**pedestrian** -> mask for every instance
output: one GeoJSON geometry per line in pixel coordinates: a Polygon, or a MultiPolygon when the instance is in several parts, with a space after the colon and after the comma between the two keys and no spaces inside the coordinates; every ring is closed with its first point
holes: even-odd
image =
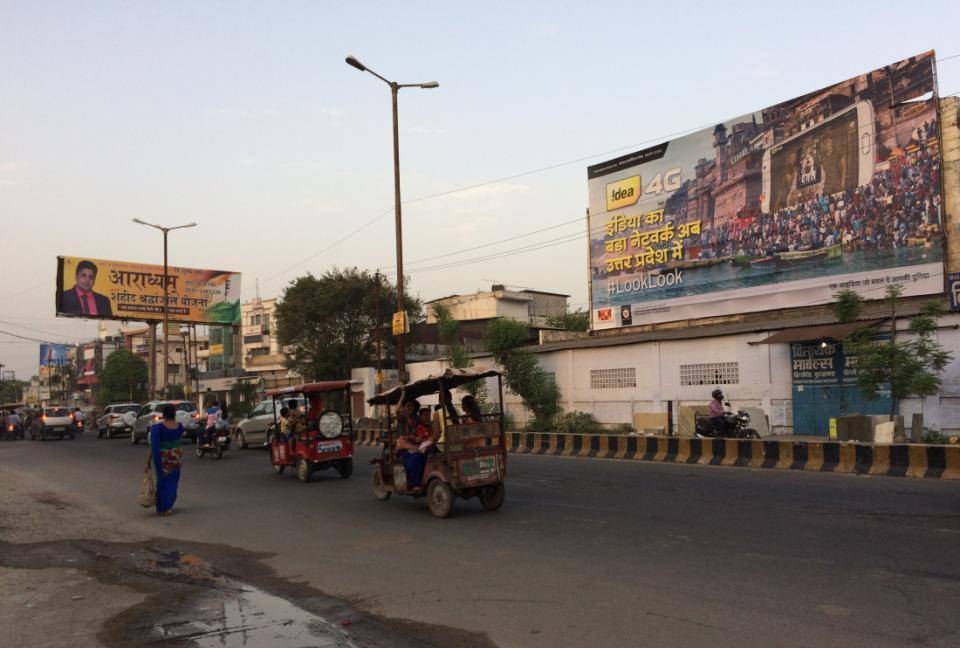
{"type": "Polygon", "coordinates": [[[151,427],[149,434],[149,443],[153,468],[156,479],[156,508],[158,515],[170,515],[176,499],[182,459],[182,449],[181,440],[184,430],[183,426],[176,419],[176,407],[172,404],[165,404],[162,409],[162,420],[151,427]]]}

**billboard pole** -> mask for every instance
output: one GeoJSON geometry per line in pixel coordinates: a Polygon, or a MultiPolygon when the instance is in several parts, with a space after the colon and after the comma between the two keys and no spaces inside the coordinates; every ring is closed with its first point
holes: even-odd
{"type": "Polygon", "coordinates": [[[163,368],[162,373],[163,389],[166,390],[168,378],[169,351],[168,310],[168,285],[169,281],[168,272],[168,248],[167,241],[168,233],[173,230],[197,226],[195,222],[179,226],[167,227],[154,224],[143,221],[137,218],[131,219],[135,223],[152,227],[161,231],[163,235],[163,342],[164,346],[163,351],[163,368]]]}

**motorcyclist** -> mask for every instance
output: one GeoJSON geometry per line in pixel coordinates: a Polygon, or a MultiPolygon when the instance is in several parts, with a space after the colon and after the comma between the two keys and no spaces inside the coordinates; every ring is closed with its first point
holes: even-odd
{"type": "Polygon", "coordinates": [[[221,418],[222,412],[215,400],[205,411],[206,421],[201,443],[206,444],[210,443],[217,433],[217,428],[221,418]]]}
{"type": "Polygon", "coordinates": [[[718,388],[712,392],[712,400],[709,406],[709,415],[711,423],[716,431],[718,437],[724,437],[727,435],[726,422],[726,411],[724,405],[724,396],[722,391],[718,388]]]}

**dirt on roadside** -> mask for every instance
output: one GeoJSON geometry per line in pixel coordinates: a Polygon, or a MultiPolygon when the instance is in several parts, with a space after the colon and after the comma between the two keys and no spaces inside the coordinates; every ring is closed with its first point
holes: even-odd
{"type": "Polygon", "coordinates": [[[0,644],[20,647],[115,646],[297,646],[394,647],[451,646],[475,648],[494,646],[486,636],[453,628],[383,618],[360,611],[349,601],[331,597],[307,585],[278,577],[263,561],[268,556],[225,545],[193,543],[170,538],[146,538],[128,523],[77,499],[73,494],[51,491],[31,476],[6,470],[0,473],[0,601],[0,644]]]}

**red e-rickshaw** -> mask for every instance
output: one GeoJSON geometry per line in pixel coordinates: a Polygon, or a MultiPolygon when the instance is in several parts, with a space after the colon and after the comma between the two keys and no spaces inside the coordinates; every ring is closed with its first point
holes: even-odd
{"type": "Polygon", "coordinates": [[[505,480],[507,463],[507,442],[503,427],[503,389],[501,375],[495,371],[476,372],[448,369],[444,373],[401,385],[367,400],[370,405],[386,405],[387,425],[381,457],[374,459],[373,490],[376,498],[384,502],[394,493],[426,498],[432,514],[443,519],[449,516],[456,498],[469,499],[476,496],[486,510],[495,511],[501,507],[505,498],[505,480]],[[435,408],[432,421],[433,443],[428,442],[421,446],[422,458],[412,464],[423,465],[423,475],[408,475],[407,452],[396,447],[400,432],[397,417],[392,414],[391,408],[434,393],[438,396],[439,406],[435,408]],[[452,402],[451,391],[466,384],[492,377],[497,378],[499,396],[496,412],[482,414],[481,420],[458,413],[452,402]]]}
{"type": "Polygon", "coordinates": [[[294,467],[298,479],[302,482],[308,482],[313,472],[334,467],[344,480],[352,474],[354,449],[351,404],[351,381],[327,381],[310,383],[267,391],[267,395],[274,399],[274,432],[270,443],[272,467],[277,475],[282,474],[286,466],[294,467]],[[289,400],[292,405],[291,417],[293,433],[287,436],[280,433],[280,411],[289,400]],[[305,411],[301,411],[297,396],[302,396],[306,403],[305,411]]]}

